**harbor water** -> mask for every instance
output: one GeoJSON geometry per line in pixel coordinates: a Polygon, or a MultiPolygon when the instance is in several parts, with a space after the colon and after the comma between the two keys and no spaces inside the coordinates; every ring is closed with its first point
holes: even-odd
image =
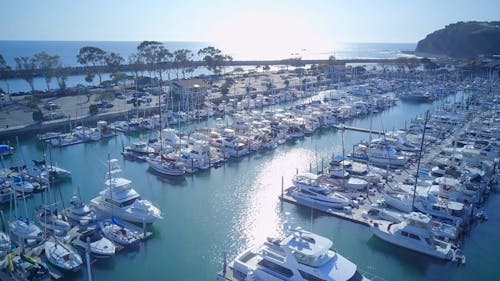
{"type": "MultiPolygon", "coordinates": [[[[294,142],[282,145],[273,151],[258,153],[236,160],[231,160],[219,168],[187,176],[181,180],[162,177],[149,170],[147,163],[125,161],[120,154],[123,146],[141,138],[146,139],[148,134],[129,136],[121,135],[105,141],[81,144],[63,148],[53,148],[49,151],[36,139],[20,140],[20,145],[12,159],[7,159],[5,165],[31,164],[32,159],[41,160],[45,154],[46,159],[72,172],[72,180],[51,188],[51,196],[56,198],[60,209],[66,207],[72,194],[79,190],[83,200],[88,201],[97,195],[103,189],[107,155],[119,159],[123,176],[131,180],[142,198],[150,200],[164,212],[165,218],[152,226],[154,233],[152,238],[141,243],[139,248],[121,253],[109,261],[99,261],[93,264],[93,280],[188,280],[192,281],[215,280],[217,273],[222,267],[222,256],[226,251],[229,261],[246,248],[262,243],[266,238],[280,233],[284,220],[292,218],[295,224],[333,240],[334,248],[350,260],[357,264],[360,270],[376,280],[488,280],[495,279],[499,272],[496,250],[500,248],[500,241],[497,233],[500,222],[500,214],[494,211],[500,207],[500,198],[493,193],[485,207],[489,215],[489,222],[475,226],[464,244],[464,251],[467,256],[467,264],[460,266],[435,259],[391,245],[374,237],[368,227],[315,212],[310,209],[282,202],[278,198],[281,193],[282,179],[285,188],[291,185],[292,176],[296,173],[311,170],[315,172],[328,165],[332,153],[341,154],[343,141],[346,155],[354,144],[369,137],[367,133],[347,131],[342,133],[329,128],[294,142]]],[[[428,108],[440,106],[445,100],[430,104],[401,103],[386,111],[351,121],[350,125],[378,130],[388,130],[402,128],[417,116],[422,116],[428,108]]],[[[40,194],[35,194],[27,200],[29,218],[35,216],[35,207],[43,202],[40,194]]],[[[13,220],[15,216],[8,205],[3,207],[5,217],[13,220]]],[[[67,277],[71,280],[87,280],[86,272],[67,277]]],[[[18,208],[18,215],[24,215],[24,208],[18,208]]],[[[461,97],[449,96],[448,101],[461,97]]]]}

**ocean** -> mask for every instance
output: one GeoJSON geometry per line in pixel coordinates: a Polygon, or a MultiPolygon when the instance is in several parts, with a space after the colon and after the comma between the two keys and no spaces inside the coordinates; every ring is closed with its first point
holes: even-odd
{"type": "MultiPolygon", "coordinates": [[[[222,46],[206,42],[163,42],[166,48],[172,52],[182,48],[189,49],[195,54],[201,49],[207,46],[213,45],[232,56],[234,60],[257,60],[284,59],[292,57],[301,57],[305,59],[328,59],[332,54],[338,59],[387,59],[408,56],[404,51],[411,51],[415,49],[416,44],[412,43],[338,43],[332,46],[319,46],[313,49],[291,48],[287,50],[273,51],[265,53],[248,50],[244,53],[237,50],[226,49],[222,46]]],[[[136,51],[140,42],[85,41],[0,41],[0,53],[11,67],[15,68],[14,57],[31,56],[37,53],[44,51],[52,55],[59,55],[63,66],[78,66],[76,56],[81,48],[85,46],[96,46],[107,52],[114,52],[118,53],[127,60],[130,55],[136,51]]],[[[30,91],[29,85],[22,79],[11,79],[8,86],[11,93],[30,91]]],[[[83,75],[69,77],[67,84],[70,87],[86,83],[83,75]]],[[[46,90],[44,78],[35,78],[35,90],[46,90]]],[[[197,75],[208,72],[201,67],[193,75],[197,75]]],[[[7,85],[4,81],[0,81],[0,87],[7,91],[7,85]]],[[[54,78],[50,86],[52,89],[57,88],[57,84],[54,78]]],[[[106,75],[105,79],[110,78],[106,75]]]]}

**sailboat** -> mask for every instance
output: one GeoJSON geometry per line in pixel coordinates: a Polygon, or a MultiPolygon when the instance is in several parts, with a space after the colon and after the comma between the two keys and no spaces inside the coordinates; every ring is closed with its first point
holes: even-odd
{"type": "Polygon", "coordinates": [[[69,245],[55,238],[51,240],[46,241],[44,247],[46,256],[49,262],[60,269],[66,271],[75,272],[80,270],[83,263],[81,256],[69,245]]]}
{"type": "Polygon", "coordinates": [[[38,224],[44,228],[52,231],[55,235],[59,236],[63,235],[69,231],[72,226],[66,221],[59,216],[56,209],[53,213],[48,205],[41,205],[38,209],[37,215],[38,219],[38,224]]]}
{"type": "MultiPolygon", "coordinates": [[[[148,157],[146,160],[152,170],[166,176],[183,176],[186,172],[185,166],[178,162],[163,155],[163,128],[161,124],[162,119],[161,116],[161,104],[160,107],[160,131],[159,136],[160,148],[158,156],[148,157]]],[[[175,141],[180,143],[180,139],[176,136],[175,141]]],[[[170,130],[166,129],[164,130],[170,133],[170,130]]]]}
{"type": "Polygon", "coordinates": [[[13,195],[11,199],[14,203],[14,206],[16,219],[15,219],[9,223],[9,229],[11,236],[20,242],[21,244],[25,242],[28,244],[35,244],[41,241],[44,237],[42,230],[35,224],[31,222],[27,217],[27,213],[26,199],[23,191],[22,196],[24,204],[26,218],[21,217],[23,216],[18,216],[17,205],[17,198],[13,195]]]}

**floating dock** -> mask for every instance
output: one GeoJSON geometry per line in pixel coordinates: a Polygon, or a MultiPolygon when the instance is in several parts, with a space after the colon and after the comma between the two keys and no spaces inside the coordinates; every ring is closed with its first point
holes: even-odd
{"type": "Polygon", "coordinates": [[[337,124],[339,125],[334,125],[333,127],[340,130],[350,130],[362,132],[369,133],[377,134],[381,135],[385,135],[385,133],[381,131],[367,129],[358,127],[348,126],[347,126],[343,124],[337,124]]]}

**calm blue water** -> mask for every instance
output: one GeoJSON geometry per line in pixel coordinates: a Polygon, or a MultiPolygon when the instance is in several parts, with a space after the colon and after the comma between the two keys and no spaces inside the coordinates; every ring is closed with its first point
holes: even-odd
{"type": "MultiPolygon", "coordinates": [[[[102,188],[107,154],[120,160],[126,178],[131,179],[143,197],[157,203],[167,217],[154,225],[155,236],[142,244],[140,250],[120,254],[108,263],[97,263],[93,265],[94,280],[190,280],[195,281],[214,280],[222,264],[222,253],[226,251],[230,259],[247,247],[259,244],[267,237],[280,233],[282,223],[288,211],[295,220],[296,224],[330,238],[334,243],[334,247],[364,270],[388,280],[491,280],[491,276],[498,276],[498,256],[496,252],[500,245],[498,237],[500,197],[494,194],[486,205],[490,220],[474,229],[464,245],[468,264],[460,267],[392,246],[373,237],[368,228],[332,217],[314,213],[310,209],[279,202],[282,176],[286,187],[290,185],[292,177],[296,170],[305,171],[321,165],[321,158],[327,163],[332,152],[341,152],[341,133],[329,130],[325,130],[293,143],[280,146],[275,151],[255,154],[239,160],[230,162],[221,168],[187,177],[183,180],[172,180],[163,178],[151,173],[145,163],[122,161],[119,153],[122,145],[149,136],[119,136],[105,142],[78,145],[60,149],[53,149],[50,155],[55,163],[73,172],[73,180],[53,188],[57,200],[62,208],[61,195],[66,203],[79,185],[84,200],[89,200],[97,195],[102,188]]],[[[397,107],[373,116],[373,129],[400,128],[417,115],[423,115],[428,108],[436,105],[401,103],[397,107]]],[[[34,140],[21,140],[19,151],[9,164],[16,164],[42,158],[44,148],[34,140]]],[[[368,138],[367,134],[347,131],[344,135],[346,150],[359,140],[368,138]]],[[[28,200],[30,215],[34,215],[33,206],[42,201],[39,194],[28,200]]],[[[357,126],[369,128],[370,117],[351,122],[357,126]]],[[[81,273],[71,280],[86,280],[86,273],[81,273]]],[[[3,210],[9,218],[8,207],[3,210]]]]}
{"type": "MultiPolygon", "coordinates": [[[[236,50],[233,51],[218,47],[222,50],[232,55],[235,60],[256,60],[264,58],[271,59],[284,59],[289,58],[291,53],[306,59],[326,59],[331,55],[335,55],[337,59],[372,58],[395,58],[406,55],[400,51],[410,50],[414,50],[416,44],[406,43],[339,43],[334,46],[328,47],[318,47],[318,49],[284,50],[278,54],[246,53],[240,53],[236,50]]],[[[52,55],[59,55],[64,66],[74,66],[78,65],[76,57],[81,47],[88,46],[93,46],[98,47],[107,52],[114,52],[118,53],[124,57],[126,62],[129,55],[137,51],[136,49],[140,42],[68,41],[0,41],[0,52],[11,67],[15,68],[14,58],[19,57],[26,56],[30,57],[39,52],[44,51],[52,55]]],[[[196,54],[198,50],[212,44],[201,42],[164,42],[164,46],[171,51],[182,48],[190,49],[196,54]]],[[[30,92],[29,86],[23,79],[14,79],[10,81],[9,88],[10,92],[30,92]]],[[[87,84],[84,79],[83,75],[69,77],[67,85],[71,87],[80,84],[87,84]]],[[[35,88],[38,90],[46,90],[45,81],[41,78],[35,78],[35,88]]],[[[207,74],[208,72],[204,68],[200,68],[192,75],[207,74]]],[[[4,81],[0,81],[0,87],[7,91],[7,86],[4,81]]],[[[52,89],[57,88],[57,84],[54,78],[51,84],[52,89]]]]}

